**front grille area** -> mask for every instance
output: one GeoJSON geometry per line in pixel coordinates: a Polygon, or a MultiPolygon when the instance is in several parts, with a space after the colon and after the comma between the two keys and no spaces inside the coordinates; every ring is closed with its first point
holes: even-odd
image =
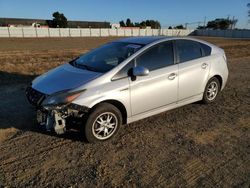
{"type": "Polygon", "coordinates": [[[46,97],[46,95],[36,90],[31,87],[28,87],[26,90],[26,95],[28,100],[31,104],[36,106],[40,106],[43,101],[46,97]]]}

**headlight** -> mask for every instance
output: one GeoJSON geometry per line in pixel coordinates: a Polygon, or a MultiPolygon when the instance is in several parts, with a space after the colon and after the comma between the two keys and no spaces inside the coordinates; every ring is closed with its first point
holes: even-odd
{"type": "Polygon", "coordinates": [[[71,102],[81,95],[85,90],[76,91],[72,92],[69,91],[71,90],[65,90],[63,91],[62,91],[55,93],[48,97],[42,102],[42,106],[46,107],[44,108],[49,108],[57,106],[61,106],[67,104],[71,102]]]}

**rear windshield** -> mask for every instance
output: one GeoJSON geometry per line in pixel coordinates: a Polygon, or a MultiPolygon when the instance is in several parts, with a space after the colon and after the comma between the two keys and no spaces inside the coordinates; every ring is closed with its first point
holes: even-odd
{"type": "Polygon", "coordinates": [[[86,54],[81,56],[72,62],[70,63],[73,65],[80,68],[86,69],[91,71],[100,72],[104,73],[112,69],[118,65],[137,51],[141,48],[142,48],[142,45],[122,42],[113,42],[104,45],[98,48],[93,50],[86,54]]]}

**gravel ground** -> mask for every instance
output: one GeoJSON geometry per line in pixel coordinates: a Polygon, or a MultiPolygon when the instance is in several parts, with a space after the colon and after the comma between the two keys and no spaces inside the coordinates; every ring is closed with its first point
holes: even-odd
{"type": "Polygon", "coordinates": [[[150,187],[154,186],[167,187],[250,187],[250,48],[250,40],[244,40],[212,38],[202,38],[224,48],[227,55],[230,74],[226,88],[219,96],[215,103],[207,105],[195,103],[148,118],[122,127],[116,138],[102,144],[88,144],[83,142],[81,134],[76,131],[71,131],[62,136],[40,132],[36,127],[34,109],[27,103],[24,93],[27,84],[36,76],[60,64],[105,42],[113,40],[116,38],[57,38],[53,39],[0,39],[0,161],[0,186],[19,187],[92,187],[96,186],[101,187],[119,186],[150,187]]]}

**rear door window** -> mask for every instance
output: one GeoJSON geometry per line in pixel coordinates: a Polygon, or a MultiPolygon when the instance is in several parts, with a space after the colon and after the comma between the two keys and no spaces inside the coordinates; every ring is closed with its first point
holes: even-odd
{"type": "Polygon", "coordinates": [[[192,60],[197,59],[201,57],[202,57],[202,52],[200,44],[198,42],[190,40],[177,40],[175,41],[176,45],[177,51],[178,62],[181,63],[192,60]]]}

